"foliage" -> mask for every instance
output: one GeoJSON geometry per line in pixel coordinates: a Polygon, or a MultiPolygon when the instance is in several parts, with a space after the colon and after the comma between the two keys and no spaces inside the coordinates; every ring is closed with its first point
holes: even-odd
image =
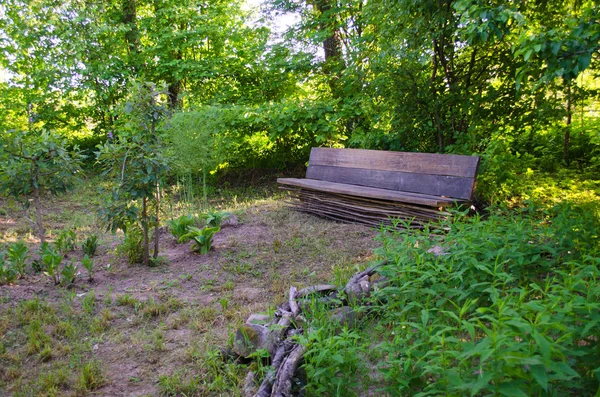
{"type": "Polygon", "coordinates": [[[81,262],[83,267],[85,268],[88,274],[88,281],[93,281],[93,272],[94,262],[86,252],[81,262]]]}
{"type": "Polygon", "coordinates": [[[196,219],[191,215],[183,215],[179,217],[172,219],[167,222],[170,231],[173,236],[177,239],[179,243],[183,242],[184,243],[189,241],[189,239],[182,239],[188,232],[188,227],[195,225],[196,219]]]}
{"type": "Polygon", "coordinates": [[[196,244],[191,248],[197,251],[201,254],[206,254],[210,251],[212,244],[213,235],[221,230],[217,227],[205,227],[201,229],[194,227],[189,226],[188,229],[188,233],[180,238],[181,241],[187,241],[192,240],[196,244]]]}
{"type": "Polygon", "coordinates": [[[210,211],[202,216],[206,221],[206,225],[209,227],[221,228],[222,221],[231,217],[231,213],[224,211],[210,211]]]}
{"type": "Polygon", "coordinates": [[[587,204],[564,203],[546,210],[530,206],[515,215],[494,207],[487,219],[462,217],[446,226],[450,229],[444,241],[440,241],[428,231],[383,231],[381,254],[391,262],[382,271],[392,284],[375,295],[376,313],[383,318],[379,322],[382,332],[387,324],[392,325],[392,337],[381,341],[377,347],[389,359],[378,367],[387,383],[384,389],[389,392],[411,394],[417,389],[421,395],[474,393],[499,393],[503,395],[538,395],[570,393],[577,389],[584,394],[594,394],[598,387],[598,345],[592,336],[600,332],[598,312],[598,234],[600,227],[597,202],[592,208],[593,219],[583,219],[581,214],[590,213],[587,204]],[[439,243],[445,252],[437,256],[429,249],[439,243]]]}
{"type": "Polygon", "coordinates": [[[124,234],[124,238],[121,244],[118,245],[117,249],[118,255],[124,255],[127,259],[129,264],[141,263],[143,259],[144,250],[143,245],[143,236],[142,232],[140,228],[135,226],[129,226],[124,234]]]}
{"type": "Polygon", "coordinates": [[[0,285],[11,284],[17,278],[17,274],[14,269],[6,259],[5,256],[5,252],[0,252],[0,285]]]}
{"type": "Polygon", "coordinates": [[[67,149],[67,142],[58,138],[49,132],[44,131],[40,133],[3,133],[0,137],[0,192],[8,194],[18,198],[31,197],[35,206],[38,235],[42,243],[45,242],[45,229],[43,225],[41,205],[40,200],[44,193],[56,194],[72,188],[81,170],[82,157],[75,146],[72,152],[67,149]]]}
{"type": "Polygon", "coordinates": [[[93,234],[89,236],[88,236],[84,242],[82,244],[82,249],[85,255],[92,257],[95,255],[98,245],[98,239],[97,235],[93,234]]]}
{"type": "Polygon", "coordinates": [[[13,268],[15,273],[21,278],[25,277],[26,273],[26,261],[28,257],[29,249],[26,243],[22,241],[18,241],[10,245],[8,251],[8,258],[13,268]]]}
{"type": "Polygon", "coordinates": [[[71,251],[73,251],[76,245],[76,234],[74,230],[64,230],[59,233],[54,244],[58,250],[63,255],[71,251]]]}
{"type": "Polygon", "coordinates": [[[77,266],[72,261],[68,261],[70,262],[65,263],[61,271],[61,276],[60,283],[65,287],[69,287],[73,285],[77,277],[77,266]]]}
{"type": "Polygon", "coordinates": [[[133,83],[129,101],[128,101],[123,107],[120,128],[116,137],[102,146],[98,154],[98,158],[105,168],[104,174],[116,178],[118,185],[113,191],[112,202],[105,206],[103,213],[107,228],[113,232],[119,229],[126,231],[126,224],[137,224],[142,231],[143,239],[143,247],[142,264],[149,265],[150,228],[155,229],[153,258],[157,259],[159,246],[158,217],[160,210],[160,179],[169,168],[160,151],[161,144],[158,128],[159,121],[167,112],[166,101],[167,97],[166,86],[158,87],[152,83],[133,83]],[[154,217],[149,213],[153,205],[154,217]]]}
{"type": "Polygon", "coordinates": [[[50,248],[45,251],[42,257],[43,265],[43,273],[52,278],[56,286],[60,283],[60,279],[61,273],[60,266],[63,260],[63,256],[57,253],[54,249],[50,248]]]}

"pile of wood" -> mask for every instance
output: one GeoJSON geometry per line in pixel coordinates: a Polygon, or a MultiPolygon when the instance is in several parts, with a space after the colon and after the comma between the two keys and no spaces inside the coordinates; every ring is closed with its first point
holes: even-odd
{"type": "Polygon", "coordinates": [[[449,212],[433,207],[422,206],[386,200],[353,196],[292,187],[282,186],[281,188],[291,192],[286,202],[292,209],[302,212],[314,214],[325,218],[348,223],[358,223],[373,227],[386,226],[394,226],[401,229],[407,226],[411,228],[423,228],[425,224],[438,222],[452,216],[449,212]]]}
{"type": "Polygon", "coordinates": [[[234,339],[233,349],[224,351],[224,357],[228,359],[242,359],[250,357],[258,350],[265,349],[269,352],[271,369],[260,382],[252,371],[248,373],[243,392],[246,397],[289,397],[293,395],[294,385],[298,384],[298,369],[301,365],[305,349],[303,345],[298,344],[294,336],[304,333],[307,321],[303,313],[315,299],[330,308],[330,321],[339,324],[340,332],[343,326],[352,326],[360,314],[349,305],[356,307],[376,289],[385,287],[387,280],[377,274],[377,268],[385,264],[385,261],[358,273],[350,279],[343,290],[344,294],[339,294],[343,289],[334,285],[317,285],[298,290],[294,287],[290,288],[288,300],[280,305],[273,316],[254,314],[249,317],[244,325],[237,330],[234,339]]]}

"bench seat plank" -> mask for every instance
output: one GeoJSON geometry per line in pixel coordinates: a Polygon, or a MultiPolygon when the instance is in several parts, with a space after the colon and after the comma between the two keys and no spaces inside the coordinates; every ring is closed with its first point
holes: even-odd
{"type": "Polygon", "coordinates": [[[396,191],[385,189],[361,186],[310,179],[286,178],[278,178],[277,183],[284,185],[293,186],[305,189],[314,190],[338,194],[384,200],[408,203],[432,207],[446,207],[465,201],[429,195],[396,191]]]}
{"type": "Polygon", "coordinates": [[[390,171],[370,169],[313,165],[309,164],[305,178],[346,184],[385,189],[401,192],[406,192],[437,196],[443,196],[469,200],[471,196],[474,182],[473,178],[442,175],[420,174],[405,172],[390,171]]]}

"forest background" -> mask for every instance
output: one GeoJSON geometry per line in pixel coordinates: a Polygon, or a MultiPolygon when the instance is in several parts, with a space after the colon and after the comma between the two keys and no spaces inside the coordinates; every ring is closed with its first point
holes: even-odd
{"type": "Polygon", "coordinates": [[[284,169],[305,164],[312,146],[348,147],[483,155],[477,198],[486,204],[514,196],[533,174],[572,170],[584,176],[600,171],[600,141],[598,107],[600,29],[594,1],[532,1],[511,3],[479,0],[440,1],[272,0],[253,11],[240,1],[154,0],[85,1],[9,0],[0,5],[0,61],[5,79],[0,84],[0,130],[7,134],[25,130],[31,137],[49,131],[86,151],[88,164],[94,164],[96,147],[125,130],[127,108],[135,82],[153,82],[164,88],[165,106],[160,127],[165,155],[177,153],[171,167],[173,174],[221,175],[239,169],[284,169]],[[280,18],[287,15],[295,21],[281,34],[272,33],[280,18]]]}

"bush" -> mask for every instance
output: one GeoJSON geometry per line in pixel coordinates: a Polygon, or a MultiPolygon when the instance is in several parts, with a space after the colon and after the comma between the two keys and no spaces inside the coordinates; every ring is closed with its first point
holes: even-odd
{"type": "MultiPolygon", "coordinates": [[[[600,232],[600,222],[597,216],[590,216],[588,204],[563,203],[545,210],[532,205],[516,213],[494,208],[486,220],[478,217],[457,220],[446,225],[449,230],[443,240],[428,231],[400,231],[384,230],[381,238],[383,246],[379,253],[390,261],[381,273],[390,279],[390,286],[374,295],[375,312],[380,316],[379,328],[386,336],[376,348],[389,358],[378,367],[386,382],[385,391],[394,395],[435,395],[488,394],[517,396],[540,395],[592,395],[598,390],[600,377],[599,335],[600,329],[600,268],[598,236],[600,232]],[[442,253],[436,256],[431,248],[440,245],[442,253]]],[[[599,207],[596,201],[593,214],[598,214],[599,207]]]]}
{"type": "Polygon", "coordinates": [[[189,232],[180,239],[188,241],[192,239],[195,244],[191,248],[197,251],[201,254],[205,254],[209,252],[212,245],[212,241],[214,234],[220,231],[220,228],[214,227],[205,227],[201,229],[194,227],[188,227],[189,232]]]}
{"type": "Polygon", "coordinates": [[[117,247],[117,253],[127,258],[129,264],[141,263],[143,258],[143,239],[142,230],[134,225],[128,227],[126,233],[125,233],[123,242],[117,247]]]}
{"type": "Polygon", "coordinates": [[[82,244],[82,249],[85,255],[92,257],[95,255],[98,245],[98,240],[97,235],[93,234],[89,236],[88,236],[84,242],[82,244]]]}

